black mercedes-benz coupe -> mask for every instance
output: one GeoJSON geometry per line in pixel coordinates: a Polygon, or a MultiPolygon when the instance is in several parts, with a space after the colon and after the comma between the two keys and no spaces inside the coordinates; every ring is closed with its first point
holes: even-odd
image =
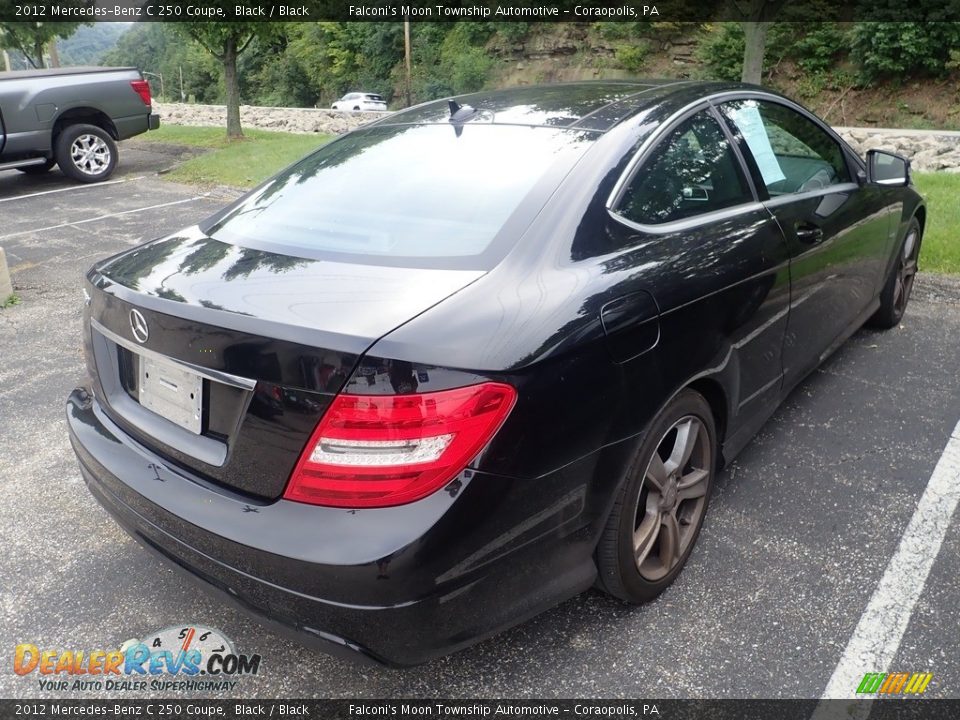
{"type": "Polygon", "coordinates": [[[96,499],[139,541],[244,608],[330,652],[397,665],[413,664],[460,649],[595,585],[630,603],[653,599],[677,577],[698,538],[716,474],[749,440],[789,391],[863,323],[893,327],[905,312],[927,215],[903,158],[872,150],[864,161],[825,124],[791,100],[751,85],[653,81],[526,87],[427,103],[373,122],[322,147],[198,225],[99,262],[87,275],[83,333],[90,378],[66,403],[69,429],[82,473],[96,499]]]}

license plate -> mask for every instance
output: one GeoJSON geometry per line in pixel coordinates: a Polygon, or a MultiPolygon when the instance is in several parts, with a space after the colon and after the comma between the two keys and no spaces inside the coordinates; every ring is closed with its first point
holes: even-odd
{"type": "Polygon", "coordinates": [[[202,377],[176,364],[141,355],[139,365],[139,402],[143,407],[196,434],[201,434],[202,408],[202,377]]]}

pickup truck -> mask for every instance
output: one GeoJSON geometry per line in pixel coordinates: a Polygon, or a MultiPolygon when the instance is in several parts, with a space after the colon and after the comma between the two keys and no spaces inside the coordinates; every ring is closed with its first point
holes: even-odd
{"type": "Polygon", "coordinates": [[[90,183],[105,180],[113,173],[119,157],[116,142],[159,127],[159,117],[152,113],[150,87],[136,68],[76,67],[56,69],[0,72],[0,170],[16,169],[29,174],[41,174],[58,165],[63,173],[74,180],[90,183]]]}

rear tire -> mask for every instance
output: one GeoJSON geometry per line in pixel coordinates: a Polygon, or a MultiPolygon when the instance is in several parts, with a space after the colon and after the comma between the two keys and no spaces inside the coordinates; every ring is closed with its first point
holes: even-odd
{"type": "Polygon", "coordinates": [[[116,144],[107,132],[97,126],[86,124],[77,124],[69,126],[62,131],[55,142],[55,159],[65,175],[79,182],[92,183],[102,181],[108,178],[116,168],[118,152],[116,144]]]}
{"type": "Polygon", "coordinates": [[[612,511],[597,547],[598,585],[608,593],[627,602],[639,604],[656,598],[676,579],[688,558],[699,534],[711,495],[716,465],[717,445],[715,424],[711,408],[703,396],[691,390],[684,390],[654,419],[619,491],[612,511]]]}
{"type": "Polygon", "coordinates": [[[884,330],[892,328],[899,324],[904,314],[909,300],[918,266],[918,259],[922,238],[919,222],[916,218],[912,218],[908,226],[903,242],[900,246],[897,258],[880,294],[880,307],[867,323],[869,326],[884,330]]]}
{"type": "Polygon", "coordinates": [[[47,173],[56,165],[56,160],[50,159],[43,164],[26,166],[26,167],[17,168],[18,171],[28,175],[41,175],[47,173]]]}

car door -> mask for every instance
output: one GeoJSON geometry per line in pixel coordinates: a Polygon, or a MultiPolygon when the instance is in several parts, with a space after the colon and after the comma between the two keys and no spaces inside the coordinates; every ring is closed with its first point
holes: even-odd
{"type": "Polygon", "coordinates": [[[790,256],[791,306],[783,351],[785,386],[790,387],[814,368],[868,316],[878,291],[889,234],[889,214],[881,195],[861,186],[840,143],[812,117],[778,98],[754,96],[724,101],[718,106],[733,130],[763,202],[779,223],[787,242],[790,256]]]}
{"type": "Polygon", "coordinates": [[[708,368],[725,376],[730,413],[737,429],[754,428],[768,416],[779,400],[781,377],[781,352],[789,300],[789,272],[785,241],[775,220],[757,200],[752,183],[718,115],[709,106],[681,120],[644,156],[611,205],[613,222],[607,232],[616,237],[615,244],[632,249],[617,259],[636,268],[645,285],[633,289],[651,293],[659,310],[659,376],[646,378],[675,387],[708,368]]]}

